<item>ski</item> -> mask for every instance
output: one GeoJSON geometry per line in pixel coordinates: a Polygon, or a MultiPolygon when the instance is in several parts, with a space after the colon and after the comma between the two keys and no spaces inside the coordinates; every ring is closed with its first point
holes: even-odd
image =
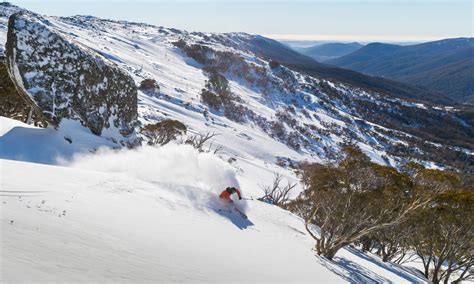
{"type": "Polygon", "coordinates": [[[217,209],[218,212],[223,212],[231,214],[235,211],[236,212],[243,218],[246,219],[248,219],[248,216],[244,213],[238,209],[237,208],[233,208],[233,210],[223,209],[217,209]]]}
{"type": "Polygon", "coordinates": [[[234,208],[236,212],[238,212],[244,219],[248,219],[248,216],[237,208],[234,208]]]}

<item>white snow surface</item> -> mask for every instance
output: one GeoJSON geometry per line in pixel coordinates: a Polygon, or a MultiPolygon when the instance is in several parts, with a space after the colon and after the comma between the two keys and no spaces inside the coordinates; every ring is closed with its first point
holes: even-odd
{"type": "Polygon", "coordinates": [[[40,163],[55,164],[61,161],[71,159],[75,154],[82,153],[86,153],[100,147],[115,147],[116,144],[101,137],[93,135],[90,130],[84,127],[77,121],[69,120],[65,119],[61,121],[61,127],[57,130],[52,127],[45,128],[39,128],[13,120],[4,117],[0,117],[0,158],[40,163]],[[65,139],[70,139],[71,143],[65,139]]]}
{"type": "MultiPolygon", "coordinates": [[[[274,170],[271,165],[254,160],[242,160],[237,169],[213,154],[199,153],[190,146],[172,144],[159,148],[146,146],[135,150],[102,148],[93,153],[75,154],[71,159],[56,161],[60,166],[0,159],[1,210],[0,219],[1,238],[0,273],[2,282],[105,282],[177,282],[196,283],[200,282],[281,283],[340,283],[349,282],[372,283],[420,283],[424,281],[405,268],[380,261],[377,257],[363,254],[351,248],[341,249],[333,263],[317,257],[312,249],[314,242],[305,231],[303,221],[289,212],[256,200],[235,201],[236,206],[247,214],[248,221],[238,214],[218,211],[222,206],[217,196],[224,187],[230,185],[241,187],[245,198],[258,195],[258,182],[268,183],[274,170]]],[[[13,131],[25,140],[31,140],[36,134],[31,130],[48,132],[53,130],[35,128],[6,118],[0,118],[0,141],[13,131]]],[[[46,151],[55,143],[44,143],[22,149],[24,153],[46,151]]],[[[53,135],[49,135],[50,140],[60,139],[53,135]]]]}

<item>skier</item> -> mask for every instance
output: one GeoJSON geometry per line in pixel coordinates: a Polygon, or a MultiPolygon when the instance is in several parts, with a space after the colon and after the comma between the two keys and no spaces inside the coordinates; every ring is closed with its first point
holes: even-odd
{"type": "Polygon", "coordinates": [[[246,214],[242,212],[238,207],[232,206],[233,202],[231,198],[229,197],[233,194],[236,193],[240,201],[242,198],[241,194],[239,190],[240,189],[238,189],[234,187],[227,187],[219,196],[220,200],[223,202],[226,209],[225,210],[221,210],[221,209],[218,211],[230,211],[234,210],[238,212],[242,217],[246,219],[248,218],[246,214]]]}
{"type": "Polygon", "coordinates": [[[240,201],[242,199],[240,191],[237,188],[233,187],[227,187],[224,191],[223,190],[219,196],[220,200],[227,204],[229,203],[233,203],[233,202],[230,197],[232,194],[237,193],[237,195],[240,201]]]}

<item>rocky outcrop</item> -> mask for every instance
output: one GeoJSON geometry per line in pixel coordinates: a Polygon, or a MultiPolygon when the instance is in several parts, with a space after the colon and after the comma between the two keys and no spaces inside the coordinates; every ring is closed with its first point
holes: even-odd
{"type": "Polygon", "coordinates": [[[127,73],[114,64],[55,28],[55,23],[38,15],[26,12],[12,14],[9,20],[6,50],[7,63],[10,76],[19,90],[25,92],[42,112],[49,122],[59,125],[61,120],[65,118],[78,120],[95,134],[100,135],[106,131],[108,136],[118,139],[132,135],[137,122],[137,89],[133,80],[127,73]]]}
{"type": "Polygon", "coordinates": [[[47,123],[43,116],[41,111],[31,99],[26,95],[19,92],[10,77],[7,70],[5,59],[4,57],[0,56],[0,116],[2,116],[18,120],[26,123],[33,124],[37,126],[46,126],[47,123]]]}

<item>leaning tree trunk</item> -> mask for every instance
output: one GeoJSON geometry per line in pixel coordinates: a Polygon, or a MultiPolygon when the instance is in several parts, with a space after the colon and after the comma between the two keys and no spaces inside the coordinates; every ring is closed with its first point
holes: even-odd
{"type": "Polygon", "coordinates": [[[327,259],[332,260],[336,254],[344,245],[338,245],[336,246],[332,246],[331,248],[327,249],[324,255],[327,259]]]}
{"type": "Polygon", "coordinates": [[[346,242],[328,242],[327,240],[321,239],[323,240],[317,241],[316,248],[317,254],[323,256],[329,260],[332,260],[336,254],[340,249],[346,245],[350,244],[346,242]]]}

